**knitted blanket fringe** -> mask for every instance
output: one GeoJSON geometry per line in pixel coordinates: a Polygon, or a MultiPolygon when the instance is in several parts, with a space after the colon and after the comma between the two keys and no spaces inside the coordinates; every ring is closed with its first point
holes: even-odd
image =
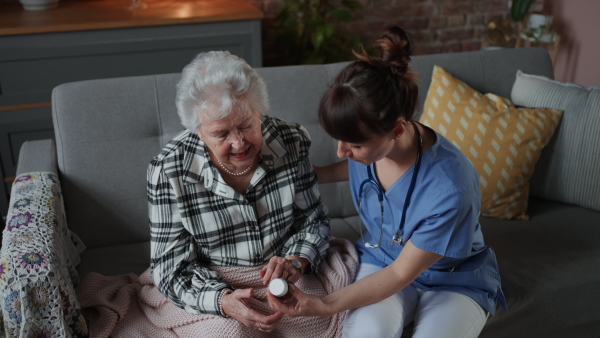
{"type": "MultiPolygon", "coordinates": [[[[106,276],[96,273],[89,273],[76,288],[76,295],[84,311],[85,317],[89,320],[90,336],[97,337],[249,337],[341,337],[344,312],[328,317],[284,317],[275,331],[268,333],[247,327],[234,319],[205,314],[191,314],[169,302],[153,284],[150,275],[150,268],[139,276],[132,274],[116,276],[106,276]]],[[[353,281],[359,263],[355,248],[347,239],[331,238],[328,255],[317,274],[306,275],[294,284],[306,293],[322,296],[344,287],[353,281]]],[[[253,309],[265,314],[272,312],[266,298],[266,288],[262,283],[258,273],[263,266],[256,267],[211,267],[219,273],[224,281],[236,288],[254,288],[254,297],[248,302],[253,309]]]]}

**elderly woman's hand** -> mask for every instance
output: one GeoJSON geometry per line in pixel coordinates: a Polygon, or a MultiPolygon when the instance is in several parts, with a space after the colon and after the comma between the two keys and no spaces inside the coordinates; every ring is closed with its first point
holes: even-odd
{"type": "MultiPolygon", "coordinates": [[[[264,266],[260,273],[263,280],[263,284],[268,285],[272,279],[278,278],[282,278],[292,283],[294,283],[299,280],[302,275],[302,272],[300,268],[294,266],[289,258],[275,256],[270,259],[268,264],[264,266]]],[[[293,259],[298,261],[304,266],[309,262],[303,258],[293,257],[293,259]]]]}
{"type": "Polygon", "coordinates": [[[264,315],[250,308],[246,303],[245,299],[253,297],[253,289],[249,288],[250,289],[237,289],[231,293],[223,295],[222,306],[224,314],[237,320],[248,327],[255,328],[261,331],[270,332],[274,330],[278,325],[283,317],[283,313],[279,312],[269,315],[264,315]]]}

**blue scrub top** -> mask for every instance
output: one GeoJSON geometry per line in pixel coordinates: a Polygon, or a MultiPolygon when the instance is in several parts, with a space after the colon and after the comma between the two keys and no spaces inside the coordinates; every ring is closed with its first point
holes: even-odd
{"type": "MultiPolygon", "coordinates": [[[[477,173],[466,157],[452,143],[436,132],[437,142],[424,153],[410,205],[407,210],[405,224],[402,230],[403,244],[410,240],[418,248],[444,256],[411,284],[423,290],[441,290],[457,292],[469,296],[493,316],[499,301],[506,308],[505,300],[501,288],[499,272],[495,255],[491,247],[485,245],[479,222],[480,204],[480,193],[477,173]]],[[[414,165],[383,194],[384,220],[383,240],[379,249],[366,248],[361,238],[355,243],[362,263],[368,263],[384,267],[392,263],[399,255],[404,245],[389,245],[392,238],[398,229],[406,196],[414,170],[414,165]]],[[[359,212],[367,231],[364,235],[364,241],[373,244],[379,243],[381,228],[381,218],[380,203],[372,189],[364,189],[363,198],[359,212]]],[[[348,160],[349,178],[352,196],[358,211],[359,186],[368,176],[367,167],[357,162],[348,160]]],[[[377,181],[373,165],[370,165],[374,180],[377,181]]]]}

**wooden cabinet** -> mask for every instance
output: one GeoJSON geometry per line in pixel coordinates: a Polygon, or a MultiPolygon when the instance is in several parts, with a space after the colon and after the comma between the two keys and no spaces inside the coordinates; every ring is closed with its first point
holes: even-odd
{"type": "Polygon", "coordinates": [[[61,83],[92,79],[179,72],[199,52],[213,50],[227,50],[243,58],[254,67],[262,66],[261,27],[262,12],[244,0],[145,0],[149,5],[147,9],[131,10],[125,9],[126,1],[106,0],[62,0],[56,9],[38,12],[24,11],[18,2],[0,3],[0,172],[4,183],[0,187],[0,215],[6,215],[10,187],[15,174],[19,148],[24,141],[53,137],[50,102],[52,88],[61,83]]]}

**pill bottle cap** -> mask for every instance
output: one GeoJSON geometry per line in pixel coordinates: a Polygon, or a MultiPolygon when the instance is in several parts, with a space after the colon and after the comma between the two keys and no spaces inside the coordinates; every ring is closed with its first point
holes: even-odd
{"type": "Polygon", "coordinates": [[[281,278],[276,278],[271,281],[269,285],[269,291],[274,295],[278,297],[281,297],[287,294],[288,290],[288,285],[287,281],[281,278]]]}

